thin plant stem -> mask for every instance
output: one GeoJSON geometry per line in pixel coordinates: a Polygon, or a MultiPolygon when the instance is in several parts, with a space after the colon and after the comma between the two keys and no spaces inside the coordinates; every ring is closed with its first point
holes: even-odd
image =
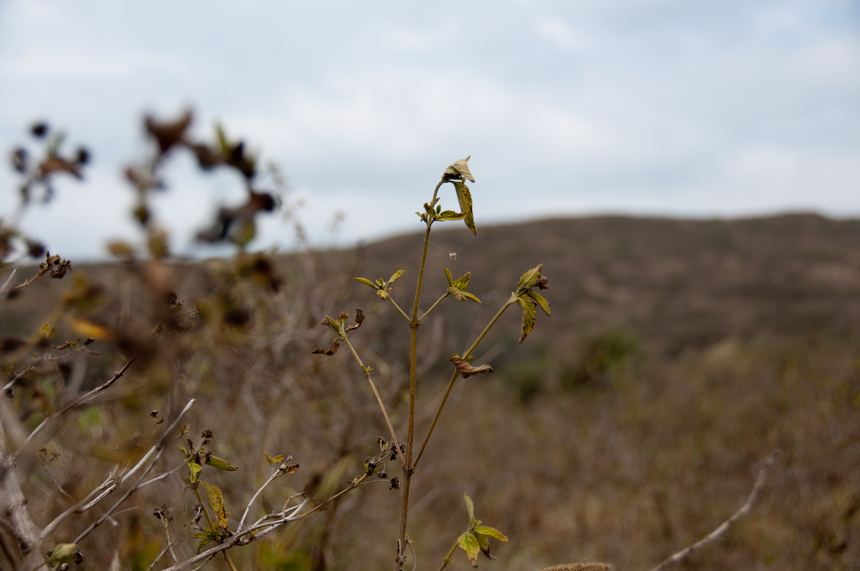
{"type": "Polygon", "coordinates": [[[450,295],[450,294],[447,290],[419,317],[419,321],[423,321],[440,303],[450,295]]]}
{"type": "Polygon", "coordinates": [[[441,566],[439,567],[439,571],[444,570],[449,564],[452,556],[456,549],[458,545],[458,541],[455,541],[443,559],[441,566]]]}
{"type": "Polygon", "coordinates": [[[369,369],[362,360],[346,334],[344,333],[341,337],[349,348],[351,353],[364,374],[376,399],[386,423],[392,441],[392,445],[396,451],[397,455],[406,470],[408,461],[404,458],[399,446],[400,441],[398,439],[386,407],[382,398],[373,379],[369,369]]]}
{"type": "Polygon", "coordinates": [[[409,316],[394,299],[389,293],[387,298],[393,305],[402,316],[409,322],[412,320],[409,316]]]}
{"type": "MultiPolygon", "coordinates": [[[[415,404],[417,388],[417,331],[420,324],[419,312],[433,219],[428,217],[424,238],[409,326],[410,330],[409,349],[409,389],[406,462],[404,469],[404,480],[402,488],[402,496],[400,526],[398,544],[398,552],[395,566],[396,570],[402,569],[404,549],[406,542],[409,499],[413,471],[412,460],[414,441],[415,404]]],[[[439,190],[446,179],[442,177],[436,185],[430,203],[431,207],[436,203],[439,190]]]]}
{"type": "MultiPolygon", "coordinates": [[[[412,466],[413,470],[416,468],[422,456],[433,433],[454,386],[459,376],[458,370],[454,369],[451,374],[444,393],[434,415],[433,419],[427,433],[422,442],[417,456],[412,466]]],[[[463,359],[468,359],[472,353],[483,340],[505,311],[516,302],[513,296],[507,300],[490,320],[481,332],[476,338],[465,350],[463,354],[463,359]]]]}

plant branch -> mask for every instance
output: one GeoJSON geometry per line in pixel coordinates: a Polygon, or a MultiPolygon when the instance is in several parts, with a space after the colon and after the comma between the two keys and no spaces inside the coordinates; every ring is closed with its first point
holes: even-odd
{"type": "Polygon", "coordinates": [[[346,487],[324,501],[303,512],[301,511],[309,500],[305,500],[297,506],[293,506],[279,513],[269,514],[240,532],[232,536],[226,541],[198,554],[187,560],[164,569],[163,571],[182,571],[194,565],[208,560],[220,553],[237,546],[243,546],[254,542],[285,525],[292,522],[301,520],[322,509],[349,492],[365,484],[376,482],[385,482],[385,480],[366,480],[367,474],[357,478],[346,487]]]}
{"type": "Polygon", "coordinates": [[[407,322],[411,321],[409,316],[394,299],[390,294],[386,297],[397,310],[407,321],[407,322]]]}
{"type": "MultiPolygon", "coordinates": [[[[409,391],[408,410],[406,463],[404,467],[404,480],[402,488],[402,495],[400,525],[398,544],[395,570],[402,569],[402,564],[405,558],[403,551],[406,541],[409,499],[412,475],[414,471],[412,464],[414,440],[415,405],[417,386],[417,331],[420,324],[419,312],[433,219],[427,219],[417,280],[409,325],[410,329],[409,350],[409,391]]],[[[431,207],[436,203],[439,190],[445,182],[444,175],[435,186],[432,198],[429,203],[431,207]]]]}
{"type": "Polygon", "coordinates": [[[108,389],[125,374],[129,367],[133,364],[135,357],[131,356],[126,362],[114,375],[105,382],[80,396],[55,413],[45,418],[27,437],[21,448],[16,454],[17,457],[39,433],[46,427],[48,423],[73,409],[84,405],[88,403],[101,393],[108,389]]]}
{"type": "MultiPolygon", "coordinates": [[[[145,475],[155,464],[169,435],[177,428],[181,420],[194,404],[196,399],[190,399],[186,405],[173,421],[164,431],[158,440],[136,464],[121,476],[117,477],[112,474],[89,494],[76,504],[59,515],[44,528],[39,536],[42,541],[67,518],[74,513],[81,513],[91,508],[138,472],[153,458],[151,465],[144,471],[145,475]]],[[[146,481],[141,480],[131,491],[145,486],[164,478],[178,470],[178,468],[146,481]]]]}
{"type": "Polygon", "coordinates": [[[366,366],[350,341],[348,335],[344,332],[341,336],[359,366],[365,375],[378,404],[386,423],[392,441],[392,445],[404,469],[407,470],[407,460],[400,449],[400,442],[396,434],[387,409],[374,381],[369,367],[366,366]]]}
{"type": "Polygon", "coordinates": [[[752,490],[744,504],[726,520],[711,532],[694,543],[675,553],[657,565],[653,567],[648,571],[661,571],[670,565],[682,562],[686,560],[699,550],[710,545],[725,536],[735,523],[749,513],[758,499],[766,483],[768,474],[776,459],[778,453],[774,452],[765,460],[764,465],[759,472],[752,490]]]}
{"type": "MultiPolygon", "coordinates": [[[[448,383],[435,413],[429,429],[422,442],[417,456],[413,465],[413,469],[417,466],[427,446],[455,384],[460,375],[455,367],[450,376],[448,383]]],[[[512,295],[501,307],[491,319],[476,338],[465,350],[462,357],[467,360],[472,353],[478,346],[507,309],[509,307],[515,303],[515,299],[512,295]]]]}
{"type": "Polygon", "coordinates": [[[279,467],[274,470],[267,479],[252,496],[247,505],[236,529],[237,534],[241,532],[245,521],[253,504],[267,486],[276,479],[286,473],[288,467],[286,463],[282,463],[279,467]]]}
{"type": "Polygon", "coordinates": [[[423,321],[440,303],[451,294],[447,291],[446,291],[419,317],[419,321],[423,321]]]}
{"type": "Polygon", "coordinates": [[[439,571],[441,571],[446,568],[449,564],[452,557],[455,551],[458,546],[458,541],[455,540],[451,547],[443,559],[440,568],[439,566],[439,571]]]}

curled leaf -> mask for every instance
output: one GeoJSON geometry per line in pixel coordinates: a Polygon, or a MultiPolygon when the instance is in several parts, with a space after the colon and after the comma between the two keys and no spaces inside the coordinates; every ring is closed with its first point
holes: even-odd
{"type": "Polygon", "coordinates": [[[467,378],[471,376],[483,373],[490,373],[494,370],[491,365],[487,364],[476,366],[471,365],[470,363],[458,355],[455,355],[450,358],[450,361],[461,374],[463,378],[467,378]]]}
{"type": "Polygon", "coordinates": [[[320,348],[313,351],[312,354],[316,354],[330,356],[334,355],[338,350],[340,346],[340,339],[334,338],[328,348],[320,348]]]}
{"type": "Polygon", "coordinates": [[[351,331],[357,329],[361,326],[365,319],[365,315],[361,309],[357,308],[355,312],[355,324],[346,327],[344,331],[351,331]]]}
{"type": "Polygon", "coordinates": [[[458,539],[458,546],[465,552],[473,567],[477,567],[477,557],[479,552],[481,551],[479,542],[474,533],[467,531],[460,535],[458,539]]]}
{"type": "Polygon", "coordinates": [[[468,163],[472,155],[468,155],[463,159],[458,160],[448,166],[444,172],[444,176],[449,179],[453,178],[464,179],[474,183],[475,179],[470,170],[468,163]]]}

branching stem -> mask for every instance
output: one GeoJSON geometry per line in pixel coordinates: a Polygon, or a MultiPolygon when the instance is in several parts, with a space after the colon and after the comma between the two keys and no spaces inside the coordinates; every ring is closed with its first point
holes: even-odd
{"type": "Polygon", "coordinates": [[[419,321],[423,321],[440,303],[450,295],[450,294],[447,290],[419,317],[419,321]]]}
{"type": "MultiPolygon", "coordinates": [[[[429,429],[422,442],[417,456],[412,466],[414,470],[417,466],[422,456],[433,433],[454,386],[459,376],[459,374],[455,367],[450,376],[448,383],[435,413],[429,429]]],[[[515,299],[512,295],[499,309],[476,338],[465,350],[462,356],[464,359],[468,359],[506,310],[515,303],[515,299]]]]}
{"type": "MultiPolygon", "coordinates": [[[[407,527],[409,499],[413,470],[412,461],[414,438],[415,405],[417,386],[417,331],[420,324],[419,311],[433,220],[429,217],[426,222],[426,226],[414,297],[409,325],[410,329],[409,350],[409,389],[406,462],[404,468],[404,479],[402,489],[402,496],[400,526],[398,542],[398,551],[395,563],[395,570],[401,570],[404,559],[404,547],[407,541],[407,527]]],[[[432,198],[428,204],[432,207],[437,201],[438,193],[441,187],[446,182],[444,175],[435,186],[432,198]]]]}
{"type": "Polygon", "coordinates": [[[392,445],[401,461],[404,471],[407,467],[407,460],[404,458],[399,446],[400,442],[398,439],[388,412],[383,400],[373,379],[370,368],[365,365],[350,341],[348,335],[344,332],[341,336],[359,366],[364,374],[376,399],[386,423],[392,443],[392,445]]]}

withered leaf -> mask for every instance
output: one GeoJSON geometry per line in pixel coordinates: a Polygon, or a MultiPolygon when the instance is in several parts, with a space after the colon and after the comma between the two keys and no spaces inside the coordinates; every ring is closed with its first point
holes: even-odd
{"type": "Polygon", "coordinates": [[[493,372],[492,366],[488,364],[483,364],[478,366],[474,366],[458,355],[453,355],[450,359],[450,361],[461,374],[463,378],[467,378],[471,376],[483,373],[489,373],[493,372]]]}
{"type": "Polygon", "coordinates": [[[458,160],[448,166],[444,172],[444,175],[448,178],[461,178],[472,182],[476,182],[469,168],[468,162],[472,156],[470,154],[463,159],[458,160]]]}
{"type": "Polygon", "coordinates": [[[311,354],[316,354],[330,356],[334,355],[340,347],[340,339],[336,338],[332,340],[331,344],[328,348],[324,349],[322,348],[314,350],[311,354]]]}

